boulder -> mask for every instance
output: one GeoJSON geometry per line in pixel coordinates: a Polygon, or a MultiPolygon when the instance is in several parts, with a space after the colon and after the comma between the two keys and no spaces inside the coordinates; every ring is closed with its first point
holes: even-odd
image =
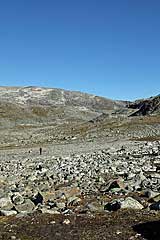
{"type": "Polygon", "coordinates": [[[110,202],[106,204],[105,203],[104,210],[111,211],[116,211],[120,209],[121,208],[121,204],[118,200],[114,200],[110,202]]]}
{"type": "Polygon", "coordinates": [[[11,210],[13,208],[13,204],[10,198],[11,197],[2,197],[4,198],[0,198],[0,209],[7,210],[11,210]]]}
{"type": "Polygon", "coordinates": [[[3,216],[12,216],[17,214],[17,211],[13,210],[0,210],[0,215],[3,216]]]}
{"type": "Polygon", "coordinates": [[[131,197],[129,197],[125,198],[122,202],[121,200],[121,209],[138,209],[136,210],[140,209],[143,209],[144,208],[142,204],[140,203],[135,199],[131,197]]]}
{"type": "Polygon", "coordinates": [[[29,199],[25,199],[24,203],[23,204],[15,205],[15,208],[17,212],[25,212],[29,213],[33,211],[35,208],[35,206],[33,202],[29,199]]]}

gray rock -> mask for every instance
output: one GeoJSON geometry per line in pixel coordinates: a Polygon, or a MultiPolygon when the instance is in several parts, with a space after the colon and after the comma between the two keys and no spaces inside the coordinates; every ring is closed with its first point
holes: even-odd
{"type": "Polygon", "coordinates": [[[150,202],[159,202],[160,200],[160,194],[159,194],[154,197],[150,199],[150,202]]]}
{"type": "Polygon", "coordinates": [[[13,205],[10,198],[8,197],[3,197],[5,198],[0,198],[0,209],[7,210],[11,210],[13,207],[13,205]]]}
{"type": "Polygon", "coordinates": [[[35,206],[33,202],[29,199],[25,199],[24,203],[19,205],[15,205],[15,208],[17,212],[25,212],[29,213],[33,211],[35,208],[35,206]]]}
{"type": "Polygon", "coordinates": [[[7,210],[9,211],[5,210],[0,210],[0,215],[3,216],[10,216],[18,214],[17,213],[17,211],[13,210],[7,210]]]}
{"type": "Polygon", "coordinates": [[[68,197],[67,204],[67,205],[74,206],[78,205],[81,201],[81,198],[74,196],[69,198],[68,197]]]}
{"type": "Polygon", "coordinates": [[[66,205],[66,203],[64,202],[56,202],[56,204],[57,208],[63,210],[61,209],[65,209],[66,205]]]}
{"type": "Polygon", "coordinates": [[[20,193],[16,193],[11,197],[13,204],[18,205],[22,204],[24,201],[24,199],[20,193]]]}
{"type": "Polygon", "coordinates": [[[88,204],[87,205],[86,207],[91,211],[89,212],[103,212],[104,210],[103,204],[102,206],[99,202],[92,202],[88,204]]]}
{"type": "Polygon", "coordinates": [[[13,240],[17,240],[17,237],[13,235],[13,237],[12,235],[10,239],[13,240]]]}
{"type": "Polygon", "coordinates": [[[16,218],[23,218],[27,216],[29,214],[27,212],[23,211],[24,212],[17,213],[16,218]]]}
{"type": "Polygon", "coordinates": [[[46,214],[59,214],[61,213],[57,210],[51,209],[43,208],[39,211],[41,211],[41,213],[46,214]]]}
{"type": "Polygon", "coordinates": [[[144,208],[142,204],[140,203],[135,199],[131,197],[129,197],[125,198],[125,199],[121,201],[121,209],[136,209],[134,210],[138,209],[136,210],[140,209],[143,209],[144,208]]]}

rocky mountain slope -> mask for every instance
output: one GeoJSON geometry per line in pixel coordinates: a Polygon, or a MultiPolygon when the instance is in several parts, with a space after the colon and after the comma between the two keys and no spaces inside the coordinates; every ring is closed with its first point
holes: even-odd
{"type": "Polygon", "coordinates": [[[23,123],[24,124],[45,123],[46,121],[47,124],[56,122],[56,124],[64,122],[72,121],[84,121],[92,119],[98,116],[103,112],[109,114],[117,110],[124,109],[126,105],[126,102],[120,101],[115,101],[101,97],[84,93],[79,92],[67,91],[60,89],[43,88],[33,87],[26,87],[22,88],[14,87],[0,87],[0,125],[9,127],[10,124],[11,126],[23,123]]]}
{"type": "Polygon", "coordinates": [[[141,116],[155,114],[160,114],[160,95],[146,99],[138,100],[134,102],[129,104],[128,107],[134,109],[136,109],[136,111],[130,115],[133,116],[141,116]]]}
{"type": "Polygon", "coordinates": [[[125,101],[115,101],[97,96],[79,92],[67,91],[60,89],[29,87],[19,88],[21,87],[0,87],[0,147],[28,146],[44,144],[59,143],[64,143],[72,141],[93,141],[98,138],[116,139],[149,138],[159,138],[160,134],[160,130],[159,126],[160,122],[160,118],[158,114],[159,104],[160,97],[151,98],[146,100],[139,100],[132,103],[125,101]],[[143,108],[148,109],[144,114],[143,108]],[[141,118],[142,113],[145,117],[141,118]]]}
{"type": "Polygon", "coordinates": [[[118,109],[125,106],[125,102],[121,101],[115,101],[101,97],[84,93],[59,89],[50,88],[28,87],[19,88],[17,87],[0,87],[0,100],[13,103],[35,105],[35,104],[42,105],[51,106],[49,105],[56,106],[71,106],[88,107],[89,109],[98,110],[96,111],[103,110],[109,110],[118,109]]]}

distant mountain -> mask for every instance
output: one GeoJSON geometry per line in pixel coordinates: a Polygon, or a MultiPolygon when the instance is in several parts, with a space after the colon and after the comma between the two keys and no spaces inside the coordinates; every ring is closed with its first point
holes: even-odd
{"type": "Polygon", "coordinates": [[[67,91],[62,89],[46,88],[35,87],[29,86],[31,87],[0,87],[0,126],[11,126],[14,124],[38,124],[36,123],[54,124],[52,123],[59,124],[66,123],[76,121],[87,121],[95,118],[104,113],[109,115],[118,111],[123,111],[126,107],[127,102],[123,101],[116,101],[97,96],[79,92],[73,91],[67,91]]]}
{"type": "Polygon", "coordinates": [[[136,111],[129,116],[141,116],[155,114],[160,114],[160,95],[157,96],[153,97],[150,97],[152,98],[138,100],[129,104],[128,106],[129,108],[136,109],[136,111]]]}
{"type": "Polygon", "coordinates": [[[94,122],[101,122],[111,117],[115,118],[119,116],[139,116],[143,115],[156,114],[160,112],[160,96],[152,97],[148,99],[138,100],[134,102],[113,100],[85,93],[73,91],[69,91],[61,89],[51,88],[45,88],[29,86],[30,87],[0,87],[0,128],[11,128],[15,126],[36,126],[41,124],[47,126],[52,125],[52,126],[56,125],[69,124],[70,126],[74,123],[76,124],[89,121],[94,122]]]}
{"type": "Polygon", "coordinates": [[[20,104],[32,105],[39,104],[37,105],[54,106],[70,106],[85,107],[94,110],[98,111],[105,110],[109,110],[118,109],[125,106],[127,102],[121,101],[115,101],[101,97],[84,93],[73,91],[68,91],[60,89],[49,88],[29,87],[20,88],[16,87],[0,87],[0,101],[10,102],[20,104]]]}

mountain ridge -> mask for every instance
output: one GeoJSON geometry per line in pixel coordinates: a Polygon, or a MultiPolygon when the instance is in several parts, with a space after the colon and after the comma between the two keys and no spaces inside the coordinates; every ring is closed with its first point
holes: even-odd
{"type": "MultiPolygon", "coordinates": [[[[81,114],[83,111],[83,115],[88,114],[89,117],[86,117],[86,120],[90,120],[95,118],[102,114],[106,114],[106,116],[112,115],[112,114],[116,115],[137,116],[141,116],[160,113],[160,97],[159,95],[145,99],[142,99],[134,101],[114,100],[92,94],[80,92],[81,91],[73,91],[56,88],[52,88],[32,86],[21,87],[9,86],[0,86],[0,112],[4,112],[4,107],[5,109],[8,104],[9,108],[19,108],[20,113],[22,109],[32,113],[32,108],[36,107],[40,109],[37,112],[40,118],[40,111],[44,116],[45,109],[47,113],[50,108],[59,109],[63,112],[65,112],[74,116],[74,111],[81,114]],[[71,113],[73,109],[73,114],[71,113]]],[[[33,114],[36,114],[35,110],[33,114]]]]}

